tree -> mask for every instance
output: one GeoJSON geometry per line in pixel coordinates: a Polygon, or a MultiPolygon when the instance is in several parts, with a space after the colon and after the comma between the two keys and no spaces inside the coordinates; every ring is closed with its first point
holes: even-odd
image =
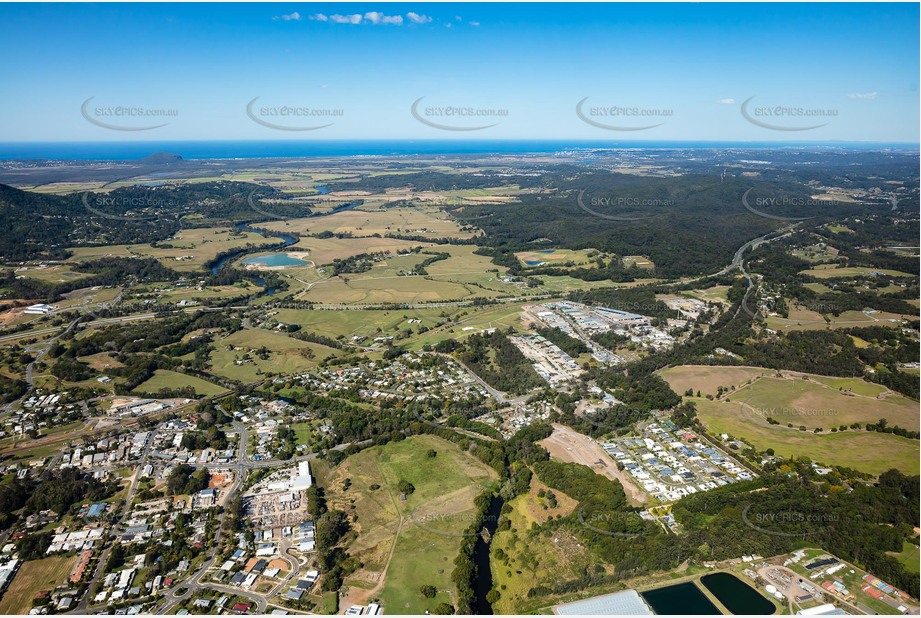
{"type": "Polygon", "coordinates": [[[420,592],[423,597],[431,599],[435,597],[437,593],[437,588],[432,585],[424,585],[420,587],[420,592]]]}
{"type": "Polygon", "coordinates": [[[408,495],[413,493],[415,488],[412,484],[405,480],[401,479],[398,484],[397,489],[402,493],[408,495]]]}
{"type": "Polygon", "coordinates": [[[28,561],[42,558],[50,545],[53,537],[52,532],[46,532],[27,535],[16,541],[16,550],[20,559],[28,561]]]}

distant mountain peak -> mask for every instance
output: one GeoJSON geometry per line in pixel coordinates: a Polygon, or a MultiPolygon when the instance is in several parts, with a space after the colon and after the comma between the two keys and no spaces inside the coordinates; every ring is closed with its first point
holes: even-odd
{"type": "Polygon", "coordinates": [[[176,154],[163,152],[159,152],[150,155],[140,160],[141,163],[156,164],[164,164],[175,163],[183,161],[183,156],[176,154]]]}

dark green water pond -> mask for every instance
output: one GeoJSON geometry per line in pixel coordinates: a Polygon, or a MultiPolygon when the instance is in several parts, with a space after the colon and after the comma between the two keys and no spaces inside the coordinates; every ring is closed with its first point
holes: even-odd
{"type": "Polygon", "coordinates": [[[693,582],[686,582],[678,584],[643,592],[641,595],[656,614],[689,615],[722,615],[718,609],[693,582]]]}
{"type": "Polygon", "coordinates": [[[701,578],[701,582],[707,590],[713,594],[731,613],[736,615],[743,614],[769,615],[775,612],[775,605],[764,597],[756,590],[732,574],[720,572],[706,575],[701,578]]]}

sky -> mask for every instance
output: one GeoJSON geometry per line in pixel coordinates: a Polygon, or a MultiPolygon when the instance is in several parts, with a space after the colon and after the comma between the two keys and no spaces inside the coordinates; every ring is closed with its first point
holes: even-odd
{"type": "Polygon", "coordinates": [[[919,4],[911,3],[732,4],[380,3],[293,3],[269,4],[0,4],[0,141],[448,139],[567,139],[592,140],[869,141],[919,143],[919,4]]]}

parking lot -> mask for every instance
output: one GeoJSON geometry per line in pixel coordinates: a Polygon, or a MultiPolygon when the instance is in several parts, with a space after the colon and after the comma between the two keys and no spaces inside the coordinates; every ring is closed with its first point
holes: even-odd
{"type": "Polygon", "coordinates": [[[602,448],[647,492],[660,502],[673,502],[684,496],[716,488],[733,482],[751,479],[754,475],[724,451],[700,439],[695,433],[680,429],[667,420],[647,424],[638,435],[617,438],[610,442],[602,443],[602,448]]]}

